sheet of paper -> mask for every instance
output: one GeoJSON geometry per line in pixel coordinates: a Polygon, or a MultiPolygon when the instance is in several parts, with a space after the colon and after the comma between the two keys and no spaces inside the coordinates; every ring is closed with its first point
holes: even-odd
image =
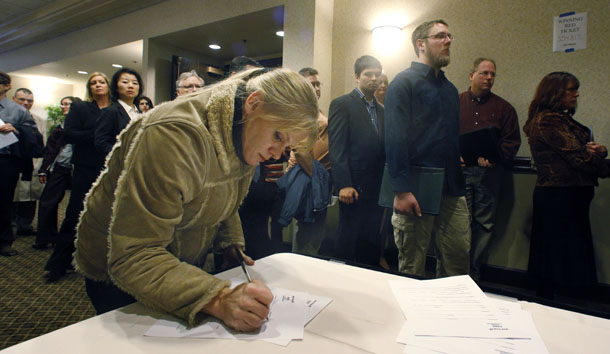
{"type": "MultiPolygon", "coordinates": [[[[420,322],[421,318],[411,321],[406,321],[397,337],[397,342],[406,344],[404,353],[452,353],[456,354],[483,353],[540,353],[544,354],[548,352],[536,328],[529,312],[522,311],[520,304],[516,302],[489,298],[490,303],[498,308],[502,314],[500,318],[512,322],[528,339],[511,339],[454,337],[432,336],[415,336],[412,322],[420,322]]],[[[457,327],[465,325],[455,321],[454,325],[457,327]]],[[[473,335],[468,331],[467,336],[473,335]]]]}
{"type": "MultiPolygon", "coordinates": [[[[19,141],[16,135],[12,132],[8,133],[0,133],[0,148],[4,148],[5,147],[13,144],[19,141]]],[[[3,122],[1,118],[0,120],[0,125],[4,125],[4,120],[3,122]]]]}
{"type": "Polygon", "coordinates": [[[469,276],[465,275],[416,282],[400,280],[392,280],[388,282],[402,310],[403,314],[407,320],[418,318],[439,319],[496,319],[500,314],[496,307],[491,306],[488,299],[469,276]]]}
{"type": "MultiPolygon", "coordinates": [[[[307,305],[306,313],[306,317],[305,326],[318,315],[324,308],[330,304],[334,300],[331,298],[325,297],[304,293],[306,296],[306,307],[307,305]]],[[[231,283],[231,289],[246,281],[246,277],[242,273],[242,275],[230,279],[231,283]]]]}

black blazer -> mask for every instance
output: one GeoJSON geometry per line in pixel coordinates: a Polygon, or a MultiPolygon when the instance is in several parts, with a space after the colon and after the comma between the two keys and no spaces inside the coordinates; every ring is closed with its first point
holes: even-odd
{"type": "Polygon", "coordinates": [[[98,167],[104,164],[104,156],[95,149],[94,142],[94,134],[96,121],[99,116],[101,111],[96,102],[78,102],[71,105],[70,110],[65,120],[64,127],[64,142],[73,144],[72,163],[76,165],[80,164],[85,165],[98,167]]]}
{"type": "Polygon", "coordinates": [[[332,169],[333,185],[337,191],[345,187],[354,187],[358,192],[361,199],[374,199],[378,198],[383,172],[383,168],[385,161],[384,138],[384,108],[375,101],[379,133],[376,132],[365,104],[355,89],[351,93],[338,97],[331,102],[329,113],[329,152],[332,169]]]}
{"type": "Polygon", "coordinates": [[[130,117],[120,103],[114,102],[113,104],[101,110],[101,114],[97,119],[95,126],[95,148],[105,157],[112,149],[120,132],[127,126],[130,121],[130,117]]]}

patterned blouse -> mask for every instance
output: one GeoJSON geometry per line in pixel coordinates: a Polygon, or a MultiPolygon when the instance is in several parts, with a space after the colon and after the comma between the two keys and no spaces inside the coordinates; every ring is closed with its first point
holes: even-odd
{"type": "Polygon", "coordinates": [[[574,120],[568,113],[544,111],[537,114],[531,123],[528,140],[537,171],[537,186],[553,187],[584,186],[597,185],[597,177],[608,177],[610,173],[610,160],[606,160],[596,155],[587,152],[586,147],[587,142],[591,141],[591,134],[588,128],[574,120]]]}

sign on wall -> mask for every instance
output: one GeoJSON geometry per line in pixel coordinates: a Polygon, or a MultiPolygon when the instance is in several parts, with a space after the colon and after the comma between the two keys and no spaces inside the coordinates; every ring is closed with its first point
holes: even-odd
{"type": "Polygon", "coordinates": [[[585,49],[586,47],[587,21],[587,13],[578,13],[570,12],[554,17],[553,52],[572,52],[576,50],[585,49]]]}

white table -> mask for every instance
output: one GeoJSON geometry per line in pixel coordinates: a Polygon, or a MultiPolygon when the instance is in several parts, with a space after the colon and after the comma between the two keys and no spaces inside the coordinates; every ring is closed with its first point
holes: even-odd
{"type": "MultiPolygon", "coordinates": [[[[143,335],[161,315],[137,303],[75,324],[5,349],[2,353],[43,353],[47,354],[84,353],[198,353],[317,353],[402,353],[405,346],[394,341],[404,322],[404,318],[388,284],[388,279],[400,279],[398,276],[294,254],[285,253],[273,255],[257,261],[256,269],[262,269],[263,273],[252,272],[254,277],[276,286],[334,298],[333,302],[316,317],[305,329],[304,339],[283,347],[262,341],[156,338],[143,335]]],[[[595,317],[522,301],[522,308],[532,313],[536,326],[550,353],[610,353],[610,320],[595,317]]],[[[226,280],[241,274],[241,268],[235,268],[217,275],[226,280]]]]}

